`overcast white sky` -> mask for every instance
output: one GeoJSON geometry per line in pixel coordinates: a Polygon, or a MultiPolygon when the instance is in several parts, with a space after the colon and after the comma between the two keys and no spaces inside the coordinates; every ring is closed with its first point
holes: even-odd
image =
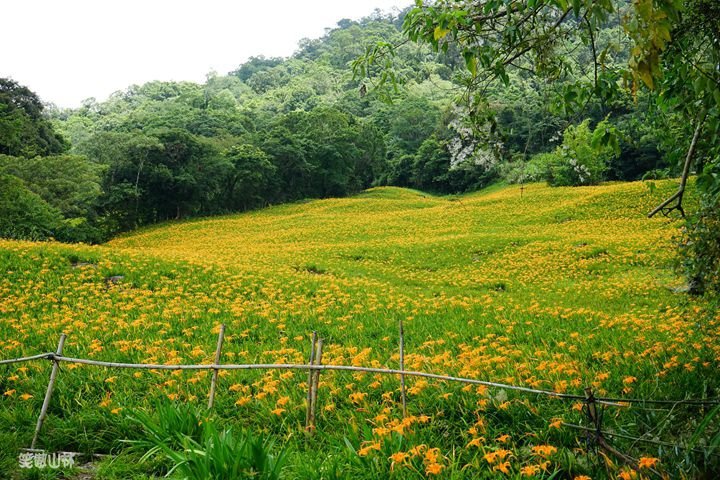
{"type": "Polygon", "coordinates": [[[153,80],[187,80],[202,82],[212,69],[224,75],[252,56],[288,56],[294,52],[300,38],[317,38],[343,18],[357,19],[370,14],[376,7],[386,11],[412,4],[412,0],[192,0],[0,0],[2,23],[0,30],[0,77],[10,77],[34,91],[44,100],[62,107],[77,107],[83,99],[91,97],[103,100],[115,91],[153,80]]]}

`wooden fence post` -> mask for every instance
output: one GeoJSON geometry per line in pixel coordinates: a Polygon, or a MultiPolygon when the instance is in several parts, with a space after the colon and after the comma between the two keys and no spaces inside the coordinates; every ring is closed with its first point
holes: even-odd
{"type": "MultiPolygon", "coordinates": [[[[40,414],[38,418],[33,438],[31,444],[31,449],[35,449],[39,434],[46,416],[48,408],[58,373],[59,369],[59,360],[53,358],[53,365],[45,397],[42,406],[40,414]]],[[[66,336],[63,332],[60,337],[56,353],[57,356],[61,356],[65,341],[66,336]]]]}
{"type": "MultiPolygon", "coordinates": [[[[308,369],[307,399],[306,410],[306,429],[310,430],[310,424],[312,396],[313,374],[313,369],[308,369]]],[[[317,341],[317,332],[313,331],[311,341],[311,348],[308,365],[314,365],[316,347],[317,341]]]]}
{"type": "MultiPolygon", "coordinates": [[[[309,429],[313,432],[316,426],[315,422],[317,406],[317,401],[319,382],[320,374],[320,370],[312,370],[312,378],[311,399],[310,408],[309,429]]],[[[314,365],[321,365],[322,357],[323,340],[321,338],[317,340],[317,347],[314,361],[314,365]]]]}
{"type": "Polygon", "coordinates": [[[591,388],[585,388],[586,401],[585,399],[586,409],[587,409],[586,413],[589,419],[592,423],[596,433],[597,438],[601,436],[601,420],[598,415],[597,409],[597,405],[595,402],[595,398],[591,388]]]}
{"type": "MultiPolygon", "coordinates": [[[[399,332],[400,368],[401,371],[404,371],[404,333],[403,322],[402,317],[399,322],[399,332]]],[[[407,418],[407,409],[406,392],[405,375],[401,373],[400,377],[403,418],[407,418]]]]}
{"type": "MultiPolygon", "coordinates": [[[[214,360],[214,365],[219,365],[223,343],[224,342],[225,324],[221,324],[218,339],[214,360]]],[[[216,390],[219,371],[217,368],[215,368],[212,375],[211,386],[208,403],[208,409],[212,409],[214,401],[216,390]]]]}

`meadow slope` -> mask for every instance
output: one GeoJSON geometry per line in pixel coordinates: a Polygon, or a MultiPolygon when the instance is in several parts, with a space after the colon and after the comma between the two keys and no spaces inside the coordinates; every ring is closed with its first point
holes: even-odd
{"type": "MultiPolygon", "coordinates": [[[[681,223],[660,216],[649,220],[644,215],[675,187],[666,180],[653,193],[641,182],[578,188],[551,188],[540,185],[497,187],[459,197],[439,197],[400,188],[375,188],[350,198],[300,202],[237,215],[169,223],[133,232],[97,247],[0,241],[0,359],[54,350],[59,332],[68,333],[65,355],[117,361],[168,363],[211,363],[219,324],[228,325],[223,362],[307,362],[310,333],[315,330],[325,339],[324,363],[398,367],[397,322],[405,321],[407,368],[580,394],[589,385],[600,395],[659,398],[717,396],[720,319],[709,317],[702,302],[672,291],[683,283],[671,267],[681,223]],[[105,281],[112,275],[124,276],[117,284],[105,281]]],[[[288,478],[334,478],[328,472],[339,470],[357,478],[442,476],[446,478],[483,478],[501,474],[511,476],[592,475],[592,479],[624,474],[620,466],[607,472],[586,455],[576,432],[561,426],[561,421],[582,423],[581,405],[500,390],[408,379],[410,419],[402,420],[397,378],[366,374],[323,373],[317,437],[308,445],[303,432],[306,373],[253,371],[222,373],[214,415],[224,422],[273,435],[290,449],[288,478]]],[[[69,364],[63,370],[41,443],[50,449],[126,452],[119,440],[139,435],[126,413],[159,400],[205,404],[210,373],[112,371],[69,364]]],[[[44,362],[0,368],[0,439],[6,446],[0,466],[12,471],[18,447],[28,445],[50,367],[44,362]]],[[[678,442],[691,436],[703,412],[683,407],[672,414],[627,406],[608,412],[607,428],[678,442]]],[[[660,457],[658,468],[695,474],[711,467],[703,459],[629,442],[620,445],[636,457],[660,457]]],[[[99,469],[107,479],[146,474],[149,465],[117,462],[99,469]]]]}

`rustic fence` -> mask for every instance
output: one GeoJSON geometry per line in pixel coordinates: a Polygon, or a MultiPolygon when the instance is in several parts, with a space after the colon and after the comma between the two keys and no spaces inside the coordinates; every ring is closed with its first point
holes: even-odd
{"type": "Polygon", "coordinates": [[[529,394],[535,394],[559,399],[583,402],[583,410],[591,426],[587,427],[563,422],[564,426],[586,432],[588,441],[632,468],[637,469],[638,461],[612,446],[607,437],[614,437],[701,453],[708,452],[690,447],[647,438],[635,437],[602,430],[604,407],[627,407],[633,405],[689,405],[702,407],[720,405],[720,398],[704,399],[653,399],[596,397],[591,388],[586,388],[583,395],[563,393],[503,383],[404,369],[405,350],[403,322],[399,322],[399,369],[322,364],[323,339],[318,337],[317,332],[312,333],[308,364],[220,364],[226,325],[220,327],[213,364],[145,364],[112,362],[62,356],[66,335],[61,334],[56,351],[12,359],[0,360],[0,366],[46,359],[53,363],[47,388],[30,447],[27,451],[37,451],[36,446],[49,406],[62,362],[110,368],[168,370],[213,370],[207,408],[213,408],[218,382],[219,370],[308,370],[305,428],[311,432],[316,429],[316,415],[320,374],[324,371],[349,371],[399,376],[403,417],[407,417],[406,377],[416,377],[497,388],[529,394]]]}

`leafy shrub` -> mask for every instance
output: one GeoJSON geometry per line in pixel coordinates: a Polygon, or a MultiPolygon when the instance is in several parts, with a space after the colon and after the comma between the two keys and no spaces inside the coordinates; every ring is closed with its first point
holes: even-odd
{"type": "MultiPolygon", "coordinates": [[[[498,165],[498,175],[509,184],[517,184],[535,182],[544,180],[544,169],[538,167],[538,164],[526,160],[525,155],[518,153],[512,155],[511,161],[503,162],[498,165]]],[[[535,157],[539,157],[540,154],[535,157]]]]}
{"type": "MultiPolygon", "coordinates": [[[[551,166],[551,176],[548,180],[549,184],[555,186],[568,186],[591,185],[596,184],[603,180],[608,167],[609,153],[606,149],[597,150],[592,146],[593,135],[589,127],[589,119],[576,126],[570,126],[563,132],[563,144],[555,151],[560,161],[551,166]]],[[[604,128],[599,124],[596,130],[604,128]]]]}
{"type": "Polygon", "coordinates": [[[109,234],[111,231],[103,226],[99,221],[103,219],[97,219],[91,221],[83,217],[64,219],[56,230],[55,239],[65,242],[95,244],[100,243],[108,239],[109,234]]]}
{"type": "MultiPolygon", "coordinates": [[[[13,238],[47,239],[50,235],[58,241],[95,243],[103,241],[107,237],[107,232],[100,223],[96,213],[97,201],[102,192],[100,176],[104,168],[90,162],[86,157],[74,155],[62,155],[28,158],[0,155],[0,174],[4,174],[20,180],[24,189],[37,196],[52,212],[54,219],[42,234],[35,227],[29,235],[26,227],[14,233],[13,238]]],[[[2,213],[2,222],[14,223],[2,213]]]]}
{"type": "Polygon", "coordinates": [[[534,155],[524,168],[526,175],[533,176],[537,180],[545,180],[552,186],[553,172],[562,161],[561,157],[555,152],[548,152],[534,155]]]}
{"type": "Polygon", "coordinates": [[[81,156],[64,154],[51,156],[27,158],[0,155],[0,172],[20,178],[29,189],[38,195],[51,206],[58,209],[66,218],[77,218],[90,216],[98,198],[102,193],[101,178],[104,169],[98,165],[81,156]]]}
{"type": "Polygon", "coordinates": [[[151,450],[161,444],[165,444],[174,448],[180,445],[179,438],[188,437],[199,441],[202,435],[201,426],[204,420],[193,406],[185,404],[173,405],[167,402],[157,402],[153,404],[155,415],[140,411],[133,411],[127,416],[133,421],[143,428],[142,439],[130,442],[137,446],[151,450]]]}
{"type": "Polygon", "coordinates": [[[571,186],[594,185],[604,180],[610,160],[619,150],[617,136],[614,128],[605,120],[599,123],[593,132],[589,129],[589,119],[577,125],[567,127],[563,134],[563,143],[552,152],[536,154],[525,166],[517,166],[524,170],[523,175],[529,179],[544,179],[552,186],[571,186]]]}

